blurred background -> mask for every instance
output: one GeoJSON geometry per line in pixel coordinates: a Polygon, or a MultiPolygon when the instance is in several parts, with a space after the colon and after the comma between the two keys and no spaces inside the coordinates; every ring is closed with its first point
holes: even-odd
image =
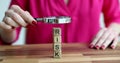
{"type": "MultiPolygon", "coordinates": [[[[4,16],[5,11],[8,9],[9,5],[11,0],[0,0],[0,20],[1,22],[4,16]]],[[[24,45],[25,43],[25,28],[22,28],[21,32],[20,33],[19,39],[14,43],[12,44],[15,45],[24,45]]],[[[100,19],[101,27],[105,27],[104,26],[103,20],[104,22],[103,14],[101,13],[100,19]]],[[[119,1],[120,1],[120,0],[119,0],[119,1]]]]}

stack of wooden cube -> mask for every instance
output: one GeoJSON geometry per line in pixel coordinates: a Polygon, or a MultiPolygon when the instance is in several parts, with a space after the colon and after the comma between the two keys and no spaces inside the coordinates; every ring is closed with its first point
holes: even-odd
{"type": "Polygon", "coordinates": [[[54,58],[61,58],[62,54],[61,45],[62,47],[61,42],[62,44],[61,33],[61,28],[53,28],[53,35],[54,45],[53,43],[54,47],[53,45],[54,51],[54,58]]]}

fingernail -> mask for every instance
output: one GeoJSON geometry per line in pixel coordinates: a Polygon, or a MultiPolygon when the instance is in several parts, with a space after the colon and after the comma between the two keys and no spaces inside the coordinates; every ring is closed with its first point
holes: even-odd
{"type": "Polygon", "coordinates": [[[93,48],[95,46],[92,44],[90,44],[89,48],[93,48]]]}
{"type": "Polygon", "coordinates": [[[100,47],[103,49],[106,47],[103,45],[100,47]]]}
{"type": "Polygon", "coordinates": [[[13,27],[12,25],[12,29],[15,29],[14,25],[13,27]]]}
{"type": "Polygon", "coordinates": [[[97,50],[99,50],[99,46],[97,45],[95,46],[97,50]]]}
{"type": "Polygon", "coordinates": [[[34,25],[37,25],[37,22],[36,21],[32,21],[33,26],[34,25]]]}

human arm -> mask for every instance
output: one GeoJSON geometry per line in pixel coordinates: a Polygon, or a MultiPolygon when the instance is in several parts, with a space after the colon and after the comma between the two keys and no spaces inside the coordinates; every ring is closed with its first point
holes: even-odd
{"type": "Polygon", "coordinates": [[[105,23],[106,27],[101,29],[95,37],[91,44],[90,43],[90,48],[92,48],[101,49],[99,48],[106,49],[108,47],[112,47],[110,48],[115,49],[116,46],[118,41],[118,37],[120,32],[120,14],[119,5],[119,1],[117,0],[104,0],[103,5],[103,10],[105,23]]]}
{"type": "Polygon", "coordinates": [[[13,42],[16,38],[17,36],[17,32],[19,27],[25,27],[29,26],[29,24],[33,25],[37,23],[36,22],[32,16],[31,16],[29,12],[25,11],[22,9],[17,5],[13,5],[6,11],[5,16],[6,17],[4,17],[2,22],[0,22],[0,34],[1,38],[4,42],[9,43],[13,42]]]}

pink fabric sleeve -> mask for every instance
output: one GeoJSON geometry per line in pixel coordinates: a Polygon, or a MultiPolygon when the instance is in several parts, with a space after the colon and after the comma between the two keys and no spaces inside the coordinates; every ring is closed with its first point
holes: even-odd
{"type": "Polygon", "coordinates": [[[10,7],[12,5],[16,5],[20,6],[23,10],[26,10],[28,7],[29,3],[26,2],[29,0],[11,0],[10,7]]]}
{"type": "Polygon", "coordinates": [[[104,1],[103,4],[103,10],[102,8],[104,15],[105,24],[108,28],[109,24],[111,24],[112,22],[119,23],[120,23],[120,11],[119,7],[120,9],[119,4],[119,0],[102,0],[104,1]]]}

